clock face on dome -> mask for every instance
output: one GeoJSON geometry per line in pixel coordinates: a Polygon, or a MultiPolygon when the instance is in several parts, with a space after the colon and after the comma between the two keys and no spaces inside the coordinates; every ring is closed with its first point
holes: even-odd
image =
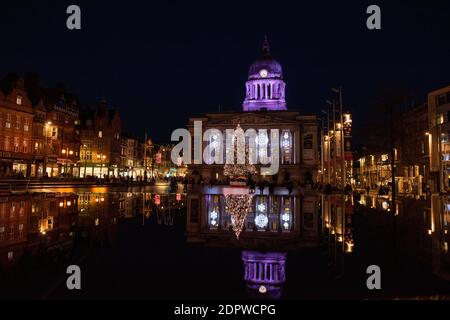
{"type": "Polygon", "coordinates": [[[268,75],[268,71],[265,69],[261,69],[259,73],[262,78],[266,78],[268,75]]]}

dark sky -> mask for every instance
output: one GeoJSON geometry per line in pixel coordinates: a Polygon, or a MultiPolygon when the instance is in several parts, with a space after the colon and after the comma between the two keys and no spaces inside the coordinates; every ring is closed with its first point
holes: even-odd
{"type": "Polygon", "coordinates": [[[343,85],[345,106],[354,113],[355,125],[362,125],[372,116],[368,101],[383,87],[402,87],[417,98],[417,103],[425,101],[427,91],[450,84],[450,1],[388,1],[296,1],[288,6],[280,1],[262,2],[241,2],[209,1],[207,5],[198,2],[148,1],[18,1],[0,3],[0,78],[9,72],[39,72],[43,86],[53,86],[59,81],[65,82],[69,90],[79,95],[83,104],[94,104],[104,95],[111,106],[120,108],[125,130],[142,136],[145,127],[155,140],[169,140],[172,130],[185,125],[189,117],[209,111],[228,110],[240,110],[249,66],[258,56],[264,34],[268,35],[274,57],[282,64],[286,83],[288,108],[319,114],[325,100],[331,96],[330,87],[343,85]],[[82,11],[82,31],[69,31],[66,27],[66,7],[71,4],[78,4],[82,11]],[[379,4],[382,11],[382,30],[370,31],[366,28],[366,7],[371,4],[379,4]]]}

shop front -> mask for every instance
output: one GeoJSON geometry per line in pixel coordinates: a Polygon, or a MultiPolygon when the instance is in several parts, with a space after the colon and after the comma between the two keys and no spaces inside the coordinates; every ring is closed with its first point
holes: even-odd
{"type": "Polygon", "coordinates": [[[63,177],[79,177],[79,168],[78,168],[76,163],[74,163],[71,159],[63,158],[59,158],[58,157],[57,162],[59,169],[59,171],[63,177]]]}
{"type": "Polygon", "coordinates": [[[45,172],[48,177],[57,177],[59,174],[59,170],[58,166],[57,159],[56,157],[47,157],[46,161],[45,172]]]}
{"type": "Polygon", "coordinates": [[[30,176],[32,177],[36,177],[38,178],[43,177],[45,170],[45,161],[43,157],[38,157],[40,158],[35,158],[31,164],[30,176]]]}
{"type": "Polygon", "coordinates": [[[81,178],[90,177],[103,178],[103,177],[108,175],[109,170],[106,164],[87,163],[83,163],[76,167],[77,168],[76,170],[74,166],[74,177],[76,172],[77,172],[77,176],[81,178]]]}
{"type": "Polygon", "coordinates": [[[26,161],[22,160],[14,160],[13,163],[13,173],[20,176],[27,177],[27,172],[28,164],[26,161]]]}
{"type": "Polygon", "coordinates": [[[7,152],[0,152],[0,176],[7,177],[27,177],[30,175],[32,155],[17,153],[7,152]]]}

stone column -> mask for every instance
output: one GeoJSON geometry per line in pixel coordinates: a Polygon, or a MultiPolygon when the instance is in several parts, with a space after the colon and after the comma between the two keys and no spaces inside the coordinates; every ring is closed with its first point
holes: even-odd
{"type": "Polygon", "coordinates": [[[293,154],[293,162],[294,164],[298,164],[301,163],[301,136],[299,130],[295,130],[293,136],[292,135],[293,154]]]}

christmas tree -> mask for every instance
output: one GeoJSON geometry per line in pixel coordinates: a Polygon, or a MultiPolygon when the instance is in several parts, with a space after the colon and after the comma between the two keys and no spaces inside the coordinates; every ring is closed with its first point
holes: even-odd
{"type": "Polygon", "coordinates": [[[246,147],[244,130],[241,128],[238,122],[232,141],[231,148],[234,150],[226,150],[227,153],[234,151],[234,164],[224,164],[224,175],[230,177],[231,181],[245,182],[247,180],[247,176],[256,173],[256,169],[254,165],[249,163],[248,148],[246,147]],[[238,163],[238,155],[244,154],[245,163],[241,164],[238,163]]]}

